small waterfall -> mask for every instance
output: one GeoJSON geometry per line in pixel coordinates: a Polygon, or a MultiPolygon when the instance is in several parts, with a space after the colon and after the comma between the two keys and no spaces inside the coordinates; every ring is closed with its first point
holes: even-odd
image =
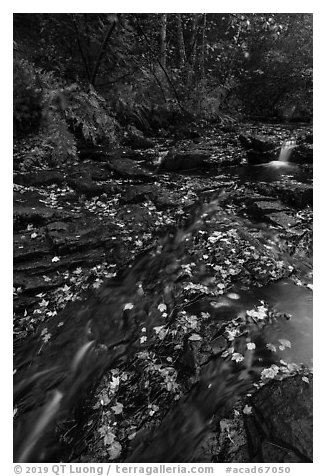
{"type": "Polygon", "coordinates": [[[288,162],[293,149],[296,147],[296,141],[292,139],[290,140],[285,140],[282,145],[278,161],[281,162],[288,162]]]}

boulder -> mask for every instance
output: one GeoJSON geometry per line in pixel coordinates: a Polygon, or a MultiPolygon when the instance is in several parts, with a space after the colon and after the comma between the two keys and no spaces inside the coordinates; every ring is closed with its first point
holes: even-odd
{"type": "Polygon", "coordinates": [[[207,167],[210,154],[206,152],[199,150],[193,150],[189,151],[181,152],[176,152],[170,151],[163,159],[158,170],[163,171],[173,171],[186,170],[198,168],[203,168],[207,167]]]}
{"type": "Polygon", "coordinates": [[[271,463],[298,462],[312,462],[313,454],[313,400],[312,375],[302,377],[299,373],[298,375],[286,378],[280,381],[272,381],[260,389],[251,399],[252,414],[248,415],[246,419],[246,425],[249,451],[252,461],[271,463]]]}
{"type": "Polygon", "coordinates": [[[239,140],[241,144],[245,149],[250,150],[252,150],[251,149],[256,151],[265,153],[266,152],[275,150],[279,146],[274,141],[268,138],[263,137],[259,137],[251,135],[246,135],[242,134],[239,136],[239,140]]]}
{"type": "Polygon", "coordinates": [[[313,163],[313,148],[311,144],[300,144],[294,148],[290,156],[290,162],[292,162],[300,164],[309,164],[313,163]]]}
{"type": "Polygon", "coordinates": [[[247,155],[248,163],[252,165],[257,165],[269,162],[273,160],[277,160],[279,153],[279,145],[272,140],[268,138],[242,134],[238,137],[241,144],[247,151],[247,155]]]}

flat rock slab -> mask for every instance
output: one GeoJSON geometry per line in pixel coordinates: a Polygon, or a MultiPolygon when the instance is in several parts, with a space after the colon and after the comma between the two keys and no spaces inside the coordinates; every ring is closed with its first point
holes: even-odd
{"type": "Polygon", "coordinates": [[[153,175],[152,173],[146,170],[132,160],[125,158],[110,160],[107,164],[108,168],[118,175],[125,178],[140,178],[144,180],[152,179],[153,175]]]}
{"type": "Polygon", "coordinates": [[[270,213],[265,215],[265,218],[273,224],[281,227],[285,229],[291,228],[292,226],[297,225],[298,222],[293,218],[289,215],[284,212],[280,211],[281,212],[270,213]]]}
{"type": "Polygon", "coordinates": [[[44,256],[48,255],[51,251],[51,247],[48,242],[42,230],[38,229],[36,233],[35,231],[36,238],[31,237],[35,235],[33,231],[27,231],[18,234],[14,236],[13,248],[14,250],[14,263],[35,259],[44,256]]]}
{"type": "Polygon", "coordinates": [[[285,203],[291,206],[302,208],[313,204],[313,188],[312,184],[307,184],[299,182],[289,180],[285,183],[279,182],[271,183],[257,184],[256,187],[259,192],[265,195],[277,197],[285,203]]]}
{"type": "Polygon", "coordinates": [[[289,208],[285,205],[280,202],[276,201],[264,200],[259,200],[261,201],[256,201],[251,204],[250,208],[250,212],[254,214],[260,215],[264,215],[269,214],[273,212],[276,212],[289,211],[289,208]]]}
{"type": "Polygon", "coordinates": [[[309,374],[308,382],[303,380],[300,374],[293,377],[289,377],[281,381],[273,381],[263,387],[252,397],[251,402],[253,413],[247,417],[246,424],[250,444],[252,460],[262,462],[271,463],[294,462],[312,462],[313,455],[313,377],[309,374]]]}
{"type": "Polygon", "coordinates": [[[21,205],[20,207],[19,205],[14,207],[14,215],[13,220],[14,226],[14,230],[20,230],[26,227],[27,224],[41,225],[55,221],[59,220],[63,221],[70,220],[76,217],[76,214],[67,211],[51,208],[44,206],[38,206],[32,207],[21,205]]]}
{"type": "Polygon", "coordinates": [[[136,161],[142,161],[146,158],[145,157],[141,152],[128,148],[118,148],[113,151],[107,152],[106,155],[106,161],[109,160],[113,160],[128,159],[136,161]]]}
{"type": "Polygon", "coordinates": [[[177,152],[169,152],[163,159],[158,170],[163,171],[173,171],[186,170],[205,167],[208,165],[208,161],[211,156],[211,153],[198,150],[191,150],[193,151],[177,152]]]}
{"type": "Polygon", "coordinates": [[[86,178],[96,181],[105,181],[109,179],[112,175],[109,170],[105,166],[105,164],[102,164],[90,162],[86,162],[78,164],[71,167],[66,168],[66,177],[73,179],[86,178]]]}
{"type": "Polygon", "coordinates": [[[65,254],[84,249],[97,248],[101,246],[108,241],[110,241],[112,236],[117,232],[117,227],[107,223],[106,226],[99,226],[96,223],[90,222],[84,221],[75,221],[70,223],[60,222],[53,222],[47,226],[47,236],[54,249],[58,252],[65,254]]]}
{"type": "Polygon", "coordinates": [[[44,275],[27,275],[23,273],[15,273],[14,278],[14,286],[23,290],[25,297],[29,295],[34,296],[38,293],[44,292],[56,288],[64,283],[64,279],[62,275],[54,275],[51,279],[44,275]]]}
{"type": "Polygon", "coordinates": [[[122,196],[121,201],[128,203],[135,203],[140,202],[146,199],[146,197],[150,197],[156,192],[157,188],[155,185],[151,185],[145,184],[147,185],[130,185],[122,196]]]}
{"type": "Polygon", "coordinates": [[[99,196],[103,193],[107,193],[106,191],[106,187],[98,184],[92,180],[87,177],[82,177],[74,179],[68,179],[67,181],[69,186],[73,189],[78,193],[84,195],[88,198],[91,198],[95,196],[99,196]]]}
{"type": "Polygon", "coordinates": [[[64,174],[57,170],[41,170],[36,172],[30,173],[15,173],[13,179],[14,183],[25,186],[45,186],[55,184],[60,185],[64,183],[65,179],[64,174]]]}

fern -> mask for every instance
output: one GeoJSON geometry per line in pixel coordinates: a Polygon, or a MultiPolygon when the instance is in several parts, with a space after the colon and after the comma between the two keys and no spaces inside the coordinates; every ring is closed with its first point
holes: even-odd
{"type": "Polygon", "coordinates": [[[65,118],[72,123],[74,128],[80,128],[83,136],[85,140],[90,142],[95,145],[100,140],[105,140],[111,143],[118,143],[117,134],[118,124],[113,115],[112,111],[108,109],[105,100],[91,87],[87,93],[83,91],[74,84],[73,87],[67,88],[66,93],[68,94],[69,104],[65,111],[65,118]]]}
{"type": "Polygon", "coordinates": [[[20,60],[18,64],[18,71],[24,71],[21,81],[16,80],[18,91],[23,82],[23,94],[17,94],[14,109],[14,119],[16,123],[16,129],[20,130],[32,123],[33,115],[37,109],[40,126],[39,137],[39,145],[32,150],[32,163],[36,160],[41,164],[49,164],[53,165],[68,162],[77,158],[77,142],[78,132],[81,132],[82,139],[95,145],[101,140],[115,145],[118,141],[117,132],[119,128],[118,124],[114,117],[113,113],[108,107],[105,100],[92,88],[88,91],[83,91],[77,84],[68,85],[56,78],[55,74],[38,69],[26,61],[20,60]]]}

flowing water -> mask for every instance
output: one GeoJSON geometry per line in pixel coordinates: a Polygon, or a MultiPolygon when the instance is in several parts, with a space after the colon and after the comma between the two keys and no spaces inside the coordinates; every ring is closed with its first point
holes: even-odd
{"type": "Polygon", "coordinates": [[[258,305],[263,301],[273,307],[279,313],[286,314],[288,318],[279,318],[276,323],[268,327],[266,339],[270,344],[274,345],[277,352],[277,357],[289,363],[303,364],[312,369],[313,359],[313,306],[312,291],[305,287],[295,285],[290,279],[284,279],[275,283],[260,288],[256,287],[249,289],[235,288],[226,295],[215,300],[204,299],[190,306],[188,310],[194,313],[209,312],[213,319],[222,321],[235,319],[242,314],[258,305]],[[283,349],[282,341],[287,341],[287,345],[283,349]]]}
{"type": "MultiPolygon", "coordinates": [[[[306,287],[296,285],[289,279],[283,279],[272,284],[258,288],[244,289],[238,286],[221,298],[202,300],[189,307],[189,312],[209,312],[214,320],[231,320],[264,301],[280,313],[285,313],[291,316],[289,320],[280,318],[271,326],[266,337],[266,341],[275,346],[277,357],[289,363],[304,364],[312,369],[313,355],[312,339],[313,333],[313,314],[312,291],[306,287]]],[[[289,159],[295,144],[291,141],[285,141],[282,147],[279,160],[259,166],[244,166],[232,168],[225,175],[225,181],[242,182],[266,182],[294,180],[305,183],[311,180],[307,172],[297,165],[289,163],[289,159]]],[[[104,315],[111,315],[110,329],[105,329],[112,339],[109,343],[113,349],[118,348],[116,342],[122,342],[119,332],[125,324],[119,321],[118,302],[126,303],[126,295],[130,300],[132,285],[136,285],[140,278],[137,272],[139,266],[129,271],[129,276],[120,287],[115,288],[115,292],[110,288],[101,301],[100,306],[96,301],[96,310],[101,306],[101,311],[94,312],[92,318],[95,323],[95,318],[102,325],[104,315]],[[116,329],[114,325],[116,316],[116,329]],[[116,330],[117,336],[113,335],[116,330]]],[[[36,449],[42,436],[43,428],[47,428],[50,419],[55,412],[59,413],[58,408],[64,393],[56,392],[44,408],[44,414],[41,414],[34,431],[29,434],[36,449]]],[[[175,261],[178,244],[177,238],[175,243],[170,245],[169,253],[166,258],[159,253],[148,259],[147,267],[141,272],[150,274],[157,260],[162,267],[167,267],[167,263],[175,261]]],[[[67,360],[72,362],[72,369],[75,373],[77,367],[82,367],[82,361],[93,341],[87,344],[83,342],[79,350],[69,359],[63,356],[64,364],[67,360]]],[[[222,376],[213,374],[221,400],[229,398],[229,394],[223,394],[223,389],[219,389],[220,382],[224,382],[224,373],[231,374],[228,367],[220,372],[222,376]]],[[[210,387],[204,378],[204,386],[197,391],[198,395],[192,398],[198,407],[198,402],[207,404],[207,397],[203,389],[207,392],[210,387]]],[[[67,405],[75,395],[69,393],[70,386],[70,380],[63,375],[65,386],[67,405]]],[[[30,448],[23,440],[21,452],[21,461],[27,461],[26,450],[30,448]]],[[[193,406],[186,407],[186,401],[184,415],[193,414],[193,406]]],[[[76,341],[75,336],[75,328],[72,323],[71,328],[72,342],[76,341]]],[[[87,307],[85,312],[79,315],[87,320],[89,312],[87,307]]],[[[132,335],[133,326],[128,322],[127,327],[132,335]]],[[[36,375],[40,381],[43,373],[39,371],[36,375]]],[[[90,378],[86,373],[83,377],[85,381],[90,378]]],[[[230,388],[235,385],[233,379],[230,383],[230,388]]],[[[106,333],[102,331],[99,340],[106,333]]],[[[214,392],[214,400],[217,392],[213,386],[214,392]]],[[[181,429],[182,424],[175,419],[181,429]]],[[[94,370],[86,368],[89,373],[94,370]]],[[[200,176],[206,176],[204,171],[200,176]]],[[[120,358],[120,353],[116,358],[120,358]]]]}
{"type": "Polygon", "coordinates": [[[278,161],[281,162],[285,162],[285,163],[289,161],[291,154],[293,150],[296,146],[296,141],[291,139],[292,140],[285,140],[282,145],[278,161]]]}

